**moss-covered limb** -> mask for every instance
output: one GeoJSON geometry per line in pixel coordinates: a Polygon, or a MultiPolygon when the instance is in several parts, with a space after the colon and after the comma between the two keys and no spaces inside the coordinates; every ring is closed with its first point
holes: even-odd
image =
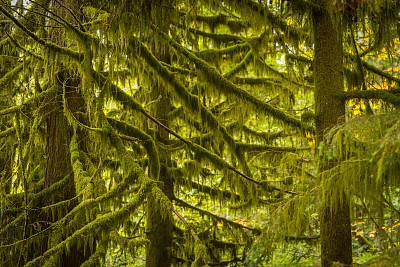
{"type": "Polygon", "coordinates": [[[0,110],[0,115],[4,115],[12,113],[19,111],[25,112],[28,109],[34,106],[38,103],[44,98],[55,92],[55,88],[53,87],[52,87],[47,90],[25,101],[23,104],[14,106],[4,109],[0,110]]]}
{"type": "MultiPolygon", "coordinates": [[[[220,124],[216,117],[202,104],[198,96],[196,96],[187,91],[186,87],[176,79],[174,75],[158,61],[145,45],[138,40],[134,40],[129,48],[133,49],[132,53],[136,53],[139,51],[140,55],[153,69],[158,75],[161,78],[168,84],[169,84],[179,97],[182,100],[184,108],[190,112],[196,114],[200,114],[201,118],[204,123],[210,130],[221,134],[233,154],[237,159],[240,165],[248,178],[251,174],[250,170],[241,152],[237,150],[234,139],[228,132],[224,126],[220,124]]],[[[161,126],[158,121],[143,110],[142,113],[149,118],[161,126]]],[[[170,130],[165,126],[162,128],[170,130]]],[[[174,136],[178,137],[175,133],[174,136]]]]}
{"type": "Polygon", "coordinates": [[[227,162],[216,154],[208,150],[201,146],[191,142],[187,141],[187,143],[186,143],[190,149],[194,151],[199,157],[203,158],[207,158],[210,162],[212,164],[218,168],[225,169],[223,168],[229,169],[231,170],[245,179],[254,183],[259,184],[261,184],[260,183],[247,175],[238,170],[232,166],[227,162]]]}
{"type": "Polygon", "coordinates": [[[4,77],[0,78],[0,88],[3,88],[9,86],[9,83],[13,81],[14,79],[18,78],[18,75],[24,68],[25,67],[30,64],[31,60],[31,58],[30,58],[25,59],[25,60],[3,76],[4,77]]]}
{"type": "Polygon", "coordinates": [[[0,132],[0,138],[3,138],[13,134],[16,132],[16,128],[15,127],[11,127],[5,130],[0,132]]]}
{"type": "Polygon", "coordinates": [[[207,63],[170,38],[161,32],[157,32],[167,41],[179,52],[186,56],[189,60],[193,61],[196,65],[205,75],[209,82],[215,85],[215,88],[220,90],[224,93],[228,95],[233,95],[242,99],[253,105],[259,112],[261,111],[265,112],[269,114],[275,118],[285,123],[298,128],[304,131],[309,132],[314,132],[314,128],[311,126],[302,122],[294,116],[290,115],[268,103],[265,102],[257,98],[245,90],[244,90],[226,79],[207,63]]]}
{"type": "Polygon", "coordinates": [[[222,197],[222,198],[229,199],[236,201],[240,201],[240,195],[239,195],[228,190],[220,190],[220,189],[205,185],[197,183],[189,179],[183,178],[184,177],[175,176],[174,178],[177,183],[183,185],[181,186],[187,187],[191,189],[195,189],[199,192],[204,193],[208,195],[213,199],[218,199],[222,197]]]}
{"type": "Polygon", "coordinates": [[[218,221],[238,229],[245,229],[249,230],[258,234],[262,233],[259,229],[253,228],[248,227],[222,217],[214,214],[210,212],[196,207],[182,200],[176,198],[175,200],[178,206],[189,208],[198,212],[202,215],[205,215],[218,221]]]}
{"type": "Polygon", "coordinates": [[[285,147],[268,145],[258,144],[241,143],[237,143],[237,146],[242,150],[248,152],[256,152],[261,151],[266,152],[264,151],[279,152],[295,152],[303,150],[309,150],[313,148],[311,147],[285,147]]]}
{"type": "Polygon", "coordinates": [[[9,18],[24,32],[38,43],[50,49],[55,52],[68,56],[73,59],[79,62],[83,61],[83,54],[79,53],[65,47],[63,47],[53,44],[55,43],[48,42],[39,37],[28,29],[23,25],[13,16],[5,9],[1,6],[0,7],[0,12],[2,13],[9,18]]]}
{"type": "Polygon", "coordinates": [[[120,247],[126,249],[130,252],[131,256],[134,256],[136,248],[139,247],[143,246],[149,243],[149,240],[144,238],[139,237],[135,237],[133,238],[121,236],[118,232],[114,231],[110,232],[110,237],[111,241],[115,242],[120,247]]]}
{"type": "Polygon", "coordinates": [[[386,90],[356,90],[358,91],[353,91],[339,92],[341,93],[336,95],[344,100],[347,100],[356,98],[367,99],[380,99],[397,106],[398,105],[400,105],[400,97],[393,94],[386,90]]]}
{"type": "Polygon", "coordinates": [[[400,84],[400,78],[394,76],[389,73],[390,72],[383,71],[376,67],[364,61],[362,63],[363,67],[369,71],[386,78],[391,81],[394,81],[400,84]]]}
{"type": "Polygon", "coordinates": [[[231,46],[225,48],[217,49],[209,49],[198,51],[192,51],[195,55],[207,61],[214,60],[224,55],[235,55],[242,52],[245,53],[249,51],[250,49],[250,45],[246,42],[247,43],[242,43],[231,46]]]}
{"type": "Polygon", "coordinates": [[[244,40],[242,37],[235,35],[225,34],[221,34],[211,33],[195,29],[191,28],[189,28],[188,31],[193,34],[208,38],[209,38],[218,42],[222,42],[226,43],[233,42],[244,42],[244,40]]]}
{"type": "Polygon", "coordinates": [[[312,91],[314,90],[314,87],[313,86],[304,84],[296,81],[291,78],[288,74],[280,72],[281,71],[276,70],[267,64],[263,59],[259,58],[256,59],[256,64],[259,64],[261,68],[264,68],[269,72],[276,76],[281,78],[283,80],[288,82],[289,84],[298,86],[299,87],[312,91]]]}
{"type": "Polygon", "coordinates": [[[290,60],[300,62],[306,63],[312,65],[313,62],[312,59],[310,59],[306,57],[298,55],[292,54],[286,54],[285,56],[285,60],[290,60]]]}
{"type": "Polygon", "coordinates": [[[193,17],[193,20],[206,23],[208,24],[210,28],[213,28],[220,25],[224,25],[228,26],[231,30],[232,31],[237,32],[241,30],[243,30],[250,26],[246,23],[243,23],[242,21],[230,19],[227,15],[221,13],[217,15],[211,16],[197,15],[191,15],[190,13],[180,12],[179,11],[180,16],[185,17],[193,17]]]}
{"type": "Polygon", "coordinates": [[[9,39],[19,48],[25,52],[25,53],[30,55],[35,58],[40,60],[44,60],[45,59],[41,56],[35,53],[34,53],[30,50],[26,49],[21,45],[19,43],[12,35],[8,35],[7,33],[9,39]]]}
{"type": "Polygon", "coordinates": [[[85,262],[80,265],[80,267],[94,267],[103,265],[100,263],[104,262],[105,257],[106,257],[109,240],[109,238],[107,237],[102,237],[102,239],[98,244],[95,251],[85,262]]]}
{"type": "Polygon", "coordinates": [[[42,200],[46,198],[49,198],[53,193],[58,191],[64,188],[69,183],[70,177],[69,175],[66,175],[64,178],[53,184],[50,187],[46,188],[39,192],[35,194],[30,195],[29,199],[30,199],[31,202],[30,203],[31,206],[36,207],[38,202],[39,203],[42,200]]]}
{"type": "MultiPolygon", "coordinates": [[[[60,5],[68,11],[73,18],[78,24],[79,28],[76,27],[70,23],[65,19],[46,7],[46,6],[39,3],[40,2],[35,2],[35,4],[39,6],[47,12],[52,15],[52,17],[48,17],[53,20],[57,23],[70,30],[79,38],[83,40],[85,40],[94,39],[94,38],[90,33],[86,32],[79,20],[77,18],[75,14],[71,9],[64,5],[60,2],[58,4],[60,5]]],[[[39,14],[42,15],[44,14],[39,14]]]]}
{"type": "Polygon", "coordinates": [[[78,144],[78,139],[77,141],[78,135],[76,134],[75,133],[71,139],[69,149],[70,149],[71,161],[72,168],[74,173],[74,177],[76,188],[77,194],[81,194],[82,193],[84,188],[92,181],[92,176],[91,178],[85,170],[84,171],[83,165],[80,160],[80,154],[78,144]]]}
{"type": "MultiPolygon", "coordinates": [[[[0,236],[4,233],[9,229],[15,227],[17,224],[18,226],[20,222],[22,222],[25,217],[25,213],[23,212],[19,214],[17,218],[16,218],[6,225],[1,228],[3,229],[0,229],[0,236]]],[[[1,250],[1,245],[0,248],[1,250]]]]}
{"type": "Polygon", "coordinates": [[[113,99],[119,102],[126,107],[127,107],[133,110],[138,111],[143,113],[145,111],[144,110],[141,104],[137,102],[129,95],[125,92],[119,87],[115,84],[111,82],[108,78],[99,72],[92,70],[92,75],[94,79],[99,85],[102,88],[107,88],[113,99]]]}
{"type": "MultiPolygon", "coordinates": [[[[362,66],[367,70],[378,75],[387,79],[391,81],[394,81],[400,84],[400,78],[394,76],[389,73],[390,72],[380,70],[380,69],[370,64],[365,61],[362,61],[362,66]]],[[[344,53],[345,58],[349,58],[355,61],[357,61],[357,55],[353,55],[348,53],[344,53]]]]}
{"type": "MultiPolygon", "coordinates": [[[[123,195],[132,184],[141,184],[145,183],[150,182],[154,183],[147,177],[142,169],[137,163],[131,162],[132,166],[132,170],[130,174],[125,177],[124,179],[108,192],[100,196],[95,199],[91,199],[85,200],[81,202],[76,206],[66,215],[61,219],[52,225],[53,228],[57,226],[64,227],[69,222],[74,219],[76,215],[83,211],[92,209],[96,207],[109,200],[114,199],[123,195]]],[[[55,206],[59,205],[59,203],[41,208],[44,210],[51,210],[55,206]]],[[[71,200],[66,200],[66,202],[71,200]]]]}
{"type": "Polygon", "coordinates": [[[168,68],[171,72],[174,72],[185,75],[190,75],[195,76],[196,74],[196,73],[190,70],[183,68],[175,66],[173,66],[164,62],[161,62],[161,64],[168,68]]]}
{"type": "Polygon", "coordinates": [[[252,61],[253,57],[253,54],[251,49],[242,60],[233,68],[228,72],[226,72],[223,76],[227,79],[229,79],[238,73],[246,68],[247,64],[248,64],[252,61]]]}
{"type": "MultiPolygon", "coordinates": [[[[227,199],[227,200],[231,200],[239,202],[241,198],[241,196],[228,190],[222,190],[209,186],[197,183],[189,179],[184,178],[179,176],[174,176],[175,181],[176,181],[183,186],[191,189],[195,189],[199,192],[209,195],[212,199],[221,199],[221,197],[227,199]]],[[[272,202],[259,198],[256,203],[265,204],[269,204],[272,202]]]]}
{"type": "Polygon", "coordinates": [[[108,231],[118,225],[122,218],[129,216],[133,211],[137,209],[144,200],[147,194],[151,192],[154,188],[155,184],[149,180],[148,182],[143,184],[143,185],[137,194],[133,196],[130,202],[126,204],[120,209],[113,212],[108,213],[98,217],[93,221],[87,224],[80,229],[76,231],[70,236],[61,242],[57,245],[47,250],[43,255],[32,260],[25,265],[28,267],[32,266],[36,266],[40,263],[44,262],[52,256],[59,252],[67,250],[70,245],[78,240],[82,235],[86,235],[98,231],[108,231]]]}
{"type": "Polygon", "coordinates": [[[106,118],[112,126],[119,131],[124,133],[130,136],[137,138],[142,141],[142,143],[145,148],[148,155],[149,163],[149,169],[150,177],[154,179],[154,180],[158,180],[159,175],[160,171],[160,163],[157,149],[154,141],[151,136],[146,133],[138,128],[125,122],[120,121],[110,118],[106,118]]]}
{"type": "Polygon", "coordinates": [[[248,127],[244,125],[240,125],[240,124],[236,122],[227,126],[228,131],[229,130],[233,130],[234,132],[238,132],[246,134],[258,140],[263,141],[268,144],[269,143],[278,138],[286,137],[290,135],[291,134],[286,133],[284,130],[276,132],[261,132],[251,129],[248,127]]]}
{"type": "Polygon", "coordinates": [[[282,81],[274,78],[268,78],[250,77],[236,77],[232,79],[232,82],[239,85],[251,85],[249,86],[255,85],[259,85],[271,87],[282,87],[282,81]]]}
{"type": "Polygon", "coordinates": [[[230,6],[240,14],[242,15],[242,18],[251,21],[256,21],[261,24],[267,22],[273,27],[278,28],[284,32],[287,37],[294,41],[301,40],[309,40],[309,35],[297,28],[291,25],[287,24],[285,20],[279,16],[274,14],[269,8],[262,4],[252,0],[231,0],[223,2],[230,6]]]}

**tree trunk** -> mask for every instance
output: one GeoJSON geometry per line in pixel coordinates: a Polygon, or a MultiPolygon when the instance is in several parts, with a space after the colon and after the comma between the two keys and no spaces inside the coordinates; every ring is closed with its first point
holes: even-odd
{"type": "MultiPolygon", "coordinates": [[[[173,221],[168,217],[164,217],[160,211],[163,208],[153,197],[149,197],[147,204],[147,223],[146,228],[147,236],[150,242],[146,250],[146,267],[167,267],[171,266],[173,221]]],[[[153,86],[152,99],[158,99],[160,95],[161,97],[155,109],[154,114],[164,125],[168,126],[168,123],[166,119],[166,114],[171,111],[172,107],[167,94],[167,89],[161,84],[153,86]]],[[[174,197],[174,189],[173,180],[168,175],[165,166],[171,166],[171,159],[170,154],[159,150],[159,155],[161,167],[159,179],[163,184],[162,189],[163,193],[172,201],[174,197]]],[[[155,137],[157,141],[165,144],[169,144],[169,133],[159,127],[155,137]]],[[[169,54],[166,47],[163,49],[161,45],[156,52],[158,59],[168,63],[169,61],[169,54]]]]}
{"type": "MultiPolygon", "coordinates": [[[[325,133],[342,119],[344,119],[345,111],[344,103],[333,95],[344,90],[343,65],[343,51],[340,24],[340,17],[333,13],[333,0],[320,0],[321,10],[313,12],[314,39],[315,45],[315,103],[317,138],[317,145],[321,142],[325,133]]],[[[334,262],[338,262],[342,264],[352,264],[352,258],[351,230],[350,221],[349,202],[346,198],[339,201],[332,202],[341,203],[331,208],[329,199],[327,200],[320,212],[321,246],[321,256],[322,266],[331,266],[334,262]]],[[[332,168],[334,164],[327,164],[320,166],[320,172],[332,168]]]]}
{"type": "MultiPolygon", "coordinates": [[[[52,110],[47,119],[47,132],[48,136],[47,151],[47,161],[45,177],[45,187],[48,188],[53,184],[59,181],[68,175],[70,176],[69,183],[60,191],[47,200],[47,205],[52,204],[71,199],[76,196],[74,176],[71,163],[71,157],[69,147],[73,132],[72,128],[68,123],[63,111],[62,89],[62,85],[58,84],[59,89],[55,98],[51,106],[52,110]]],[[[66,92],[65,97],[68,103],[68,107],[73,111],[77,111],[83,107],[83,100],[78,91],[81,82],[79,77],[70,77],[65,70],[57,74],[57,84],[67,80],[65,87],[66,92]]],[[[62,267],[69,267],[80,266],[90,255],[90,249],[83,246],[79,249],[76,244],[72,244],[68,253],[64,253],[62,260],[62,267]]],[[[70,202],[67,209],[56,214],[61,217],[56,219],[52,214],[47,214],[47,221],[53,222],[63,217],[78,204],[76,200],[70,202]]],[[[64,235],[60,238],[65,239],[64,235]]]]}

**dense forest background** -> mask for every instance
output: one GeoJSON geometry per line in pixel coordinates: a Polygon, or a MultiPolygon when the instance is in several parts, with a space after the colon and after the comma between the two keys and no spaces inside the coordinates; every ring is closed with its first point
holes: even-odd
{"type": "Polygon", "coordinates": [[[362,264],[369,266],[393,266],[399,263],[400,193],[399,181],[400,159],[400,81],[399,72],[400,2],[395,0],[166,0],[109,1],[59,0],[14,1],[0,0],[0,266],[296,266],[322,266],[362,264]]]}

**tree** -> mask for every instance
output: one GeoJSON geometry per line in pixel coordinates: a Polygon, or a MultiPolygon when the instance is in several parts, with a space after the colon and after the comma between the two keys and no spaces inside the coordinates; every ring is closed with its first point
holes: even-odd
{"type": "MultiPolygon", "coordinates": [[[[398,160],[396,148],[397,117],[386,113],[399,103],[396,90],[369,90],[369,86],[400,81],[392,74],[381,70],[374,57],[392,49],[400,5],[393,1],[303,1],[235,1],[44,1],[2,1],[0,7],[2,32],[0,47],[2,57],[0,87],[5,89],[0,111],[2,148],[0,156],[2,189],[0,226],[0,265],[23,265],[98,266],[115,248],[129,253],[132,263],[138,255],[146,255],[146,266],[164,266],[190,264],[194,266],[231,265],[243,261],[247,266],[272,259],[275,243],[321,239],[321,264],[328,267],[334,262],[352,264],[351,220],[354,214],[367,214],[377,229],[386,222],[373,219],[379,214],[396,214],[397,205],[391,198],[396,196],[397,185],[394,177],[398,160]],[[242,219],[253,210],[267,217],[250,225],[242,219]],[[359,128],[363,120],[380,126],[381,133],[367,137],[371,129],[359,128]],[[346,109],[346,100],[353,101],[352,107],[364,105],[367,115],[357,115],[346,109]],[[382,107],[376,108],[368,99],[377,99],[382,107]],[[385,188],[383,195],[373,194],[377,188],[385,188]],[[387,206],[373,210],[378,202],[387,206]]],[[[385,236],[394,245],[393,237],[385,236]]]]}

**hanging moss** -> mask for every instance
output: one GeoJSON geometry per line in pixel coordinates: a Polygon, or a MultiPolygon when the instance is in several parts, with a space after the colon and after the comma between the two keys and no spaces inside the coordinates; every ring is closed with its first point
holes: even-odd
{"type": "Polygon", "coordinates": [[[147,134],[138,128],[133,126],[133,125],[110,118],[107,118],[111,125],[120,131],[129,135],[130,136],[135,137],[142,141],[142,143],[146,150],[148,155],[149,163],[149,169],[150,177],[156,180],[158,180],[160,169],[160,164],[159,159],[158,152],[156,148],[154,140],[147,134]]]}
{"type": "Polygon", "coordinates": [[[238,87],[232,83],[228,81],[218,73],[215,69],[210,66],[204,61],[197,57],[186,49],[172,40],[168,37],[160,33],[173,47],[186,56],[191,60],[206,74],[207,80],[214,84],[216,87],[218,89],[229,95],[234,95],[237,97],[244,99],[253,105],[257,109],[268,113],[280,120],[308,132],[313,132],[314,130],[312,126],[306,125],[296,118],[282,111],[268,103],[262,101],[252,95],[246,91],[238,87]]]}
{"type": "Polygon", "coordinates": [[[14,134],[16,132],[16,128],[15,127],[11,127],[5,130],[0,132],[0,138],[8,137],[10,135],[14,134]]]}
{"type": "Polygon", "coordinates": [[[356,90],[352,91],[348,91],[337,94],[337,96],[345,100],[356,99],[354,98],[369,99],[380,99],[392,104],[396,106],[400,105],[400,97],[393,94],[386,90],[366,90],[358,91],[360,90],[356,90]]]}
{"type": "Polygon", "coordinates": [[[100,266],[105,260],[107,253],[107,251],[109,240],[107,237],[104,237],[99,243],[97,247],[95,252],[82,264],[81,263],[81,267],[91,267],[100,266]]]}
{"type": "Polygon", "coordinates": [[[83,235],[87,234],[95,230],[110,229],[111,227],[115,227],[115,225],[122,217],[126,217],[138,207],[143,201],[146,193],[148,193],[151,189],[151,182],[143,186],[139,191],[140,193],[136,194],[128,204],[124,205],[124,207],[118,210],[111,213],[100,216],[90,223],[86,225],[80,229],[76,231],[70,236],[55,246],[47,250],[43,255],[32,260],[25,265],[27,267],[36,265],[40,262],[47,259],[55,254],[65,250],[70,246],[71,242],[73,242],[83,235]]]}
{"type": "Polygon", "coordinates": [[[1,78],[0,79],[0,87],[4,87],[12,82],[15,79],[20,77],[17,77],[19,73],[23,70],[25,66],[29,65],[31,61],[31,58],[27,58],[29,59],[25,59],[25,61],[17,66],[13,69],[7,73],[1,78]]]}

